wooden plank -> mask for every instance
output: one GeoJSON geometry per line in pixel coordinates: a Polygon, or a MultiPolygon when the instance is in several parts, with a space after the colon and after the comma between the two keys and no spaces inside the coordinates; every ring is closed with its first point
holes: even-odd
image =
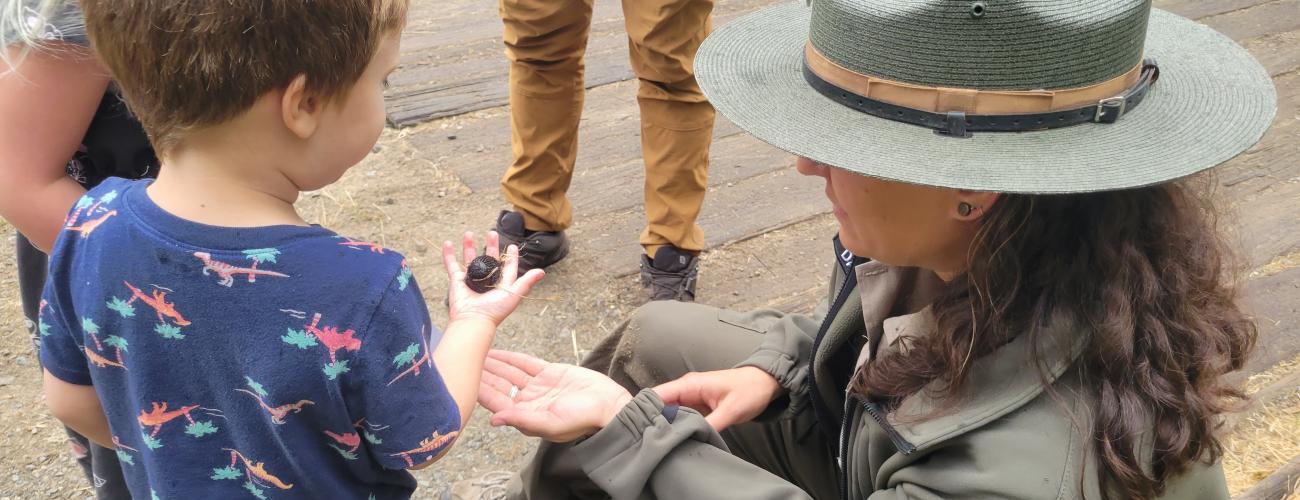
{"type": "Polygon", "coordinates": [[[831,214],[824,214],[742,241],[719,247],[706,254],[701,264],[701,278],[697,292],[699,300],[721,308],[739,310],[766,308],[795,313],[807,313],[828,294],[826,286],[835,262],[831,240],[837,229],[836,219],[831,214]]]}
{"type": "MultiPolygon", "coordinates": [[[[762,234],[829,211],[830,206],[823,193],[824,184],[820,180],[799,175],[794,169],[781,169],[725,185],[711,186],[698,222],[705,234],[706,247],[710,248],[762,234]]],[[[638,242],[639,235],[644,226],[644,213],[639,208],[620,212],[608,213],[577,220],[571,231],[574,238],[587,242],[599,268],[607,270],[611,276],[625,276],[637,272],[637,258],[642,252],[638,242]]]]}
{"type": "MultiPolygon", "coordinates": [[[[433,21],[422,21],[420,25],[408,27],[408,35],[403,38],[404,52],[398,71],[389,80],[395,85],[388,95],[389,121],[393,126],[405,127],[440,117],[450,116],[507,104],[508,98],[507,74],[508,68],[501,40],[502,26],[494,3],[489,10],[483,5],[464,5],[458,0],[446,10],[456,15],[444,14],[433,21]]],[[[633,78],[627,62],[627,45],[620,2],[602,1],[596,4],[586,58],[586,84],[588,88],[633,78]]],[[[724,23],[741,14],[772,4],[777,0],[721,0],[715,7],[714,24],[724,23]]]]}
{"type": "Polygon", "coordinates": [[[1293,31],[1284,33],[1273,34],[1249,40],[1242,43],[1252,54],[1256,56],[1271,76],[1275,77],[1300,70],[1300,31],[1293,31]]]}
{"type": "Polygon", "coordinates": [[[1297,486],[1300,482],[1300,454],[1246,492],[1233,498],[1236,500],[1284,500],[1300,490],[1297,486]]]}
{"type": "Polygon", "coordinates": [[[1198,19],[1209,16],[1221,14],[1260,5],[1275,0],[1155,0],[1152,6],[1192,19],[1198,19]]]}
{"type": "Polygon", "coordinates": [[[1272,2],[1199,20],[1205,24],[1238,41],[1248,40],[1266,35],[1300,30],[1300,0],[1276,0],[1272,2]]]}

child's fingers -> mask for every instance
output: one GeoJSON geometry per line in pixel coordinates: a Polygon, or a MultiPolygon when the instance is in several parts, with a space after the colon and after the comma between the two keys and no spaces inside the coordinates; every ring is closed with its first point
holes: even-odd
{"type": "Polygon", "coordinates": [[[518,255],[518,247],[512,244],[508,246],[506,256],[502,261],[502,278],[501,283],[508,286],[514,282],[518,275],[519,256],[518,255]]]}
{"type": "Polygon", "coordinates": [[[444,241],[443,246],[443,258],[445,267],[449,277],[454,282],[461,278],[458,277],[463,271],[456,258],[453,245],[451,241],[444,241]]]}
{"type": "Polygon", "coordinates": [[[463,260],[465,265],[468,266],[477,255],[474,245],[473,234],[471,231],[466,231],[463,236],[462,246],[463,260]]]}
{"type": "Polygon", "coordinates": [[[517,352],[501,350],[491,350],[488,354],[488,359],[500,361],[517,368],[521,370],[530,376],[535,376],[541,372],[549,363],[533,356],[517,352]]]}
{"type": "Polygon", "coordinates": [[[498,232],[494,231],[489,231],[486,239],[485,254],[494,258],[500,258],[500,250],[499,246],[500,242],[498,232]]]}
{"type": "Polygon", "coordinates": [[[527,272],[524,276],[510,284],[509,289],[515,295],[524,297],[528,296],[532,288],[545,276],[545,272],[541,269],[534,269],[527,272]]]}
{"type": "Polygon", "coordinates": [[[505,384],[504,391],[508,393],[512,385],[519,388],[527,387],[532,377],[523,370],[509,363],[488,357],[484,363],[484,372],[500,378],[505,384]]]}

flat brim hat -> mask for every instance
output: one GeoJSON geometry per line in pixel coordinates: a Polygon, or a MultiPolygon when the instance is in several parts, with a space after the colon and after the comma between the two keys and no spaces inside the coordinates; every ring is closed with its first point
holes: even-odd
{"type": "Polygon", "coordinates": [[[735,20],[712,33],[697,51],[695,69],[701,88],[719,112],[752,135],[790,153],[861,174],[909,183],[972,190],[1025,193],[1071,193],[1123,189],[1162,183],[1205,170],[1232,158],[1258,141],[1274,117],[1277,95],[1267,72],[1249,53],[1224,35],[1188,19],[1152,8],[1147,0],[1045,1],[870,0],[802,0],[770,7],[735,20]]]}

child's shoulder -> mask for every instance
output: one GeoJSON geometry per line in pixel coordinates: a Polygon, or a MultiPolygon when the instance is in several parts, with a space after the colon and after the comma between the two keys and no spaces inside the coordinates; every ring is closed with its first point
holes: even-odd
{"type": "Polygon", "coordinates": [[[399,278],[403,274],[410,275],[409,266],[405,256],[399,252],[374,242],[342,235],[330,231],[315,238],[307,245],[303,245],[303,249],[313,253],[314,264],[322,271],[341,276],[352,276],[371,281],[378,277],[386,282],[399,278]]]}

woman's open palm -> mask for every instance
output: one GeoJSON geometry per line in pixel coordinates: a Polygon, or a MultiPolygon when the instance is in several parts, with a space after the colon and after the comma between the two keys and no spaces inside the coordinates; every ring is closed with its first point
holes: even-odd
{"type": "Polygon", "coordinates": [[[604,375],[588,369],[568,364],[552,363],[521,353],[494,350],[490,352],[484,366],[478,401],[493,414],[491,421],[493,426],[508,425],[528,435],[539,437],[555,442],[567,442],[593,433],[604,427],[632,399],[628,391],[604,375]]]}

